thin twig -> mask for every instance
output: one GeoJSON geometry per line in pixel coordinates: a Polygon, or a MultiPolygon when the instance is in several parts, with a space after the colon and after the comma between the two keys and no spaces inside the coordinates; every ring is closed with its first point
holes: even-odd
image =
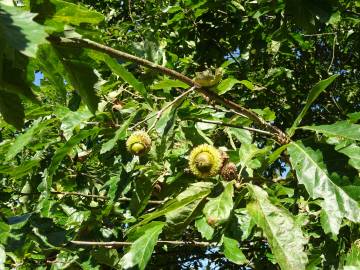
{"type": "Polygon", "coordinates": [[[87,48],[102,52],[116,58],[119,58],[134,62],[177,79],[191,86],[194,86],[196,90],[210,100],[214,101],[227,107],[245,116],[267,130],[274,134],[277,142],[282,145],[288,143],[289,138],[283,131],[267,122],[260,116],[256,113],[236,103],[221,96],[207,88],[203,88],[192,80],[192,79],[174,70],[172,70],[147,60],[112,48],[87,39],[71,38],[66,38],[51,36],[47,39],[54,44],[60,46],[66,46],[87,48]]]}
{"type": "Polygon", "coordinates": [[[332,58],[329,66],[327,72],[329,73],[334,61],[335,55],[335,48],[337,39],[337,35],[334,36],[332,51],[332,58]]]}
{"type": "MultiPolygon", "coordinates": [[[[50,193],[54,195],[72,196],[76,196],[92,198],[100,199],[104,200],[108,200],[111,199],[107,196],[98,195],[79,193],[81,192],[67,192],[51,191],[50,193]]],[[[31,192],[27,193],[19,192],[21,193],[16,193],[22,196],[34,195],[38,195],[42,193],[40,192],[31,192]]],[[[148,204],[160,205],[164,203],[164,201],[150,200],[149,199],[148,204]]],[[[132,198],[122,197],[121,198],[117,198],[116,201],[121,202],[130,202],[132,198]]]]}
{"type": "Polygon", "coordinates": [[[307,37],[321,36],[328,35],[336,35],[336,33],[334,32],[327,32],[329,33],[325,33],[311,34],[301,34],[302,36],[307,37]]]}
{"type": "MultiPolygon", "coordinates": [[[[215,246],[218,245],[216,242],[208,242],[188,241],[176,241],[164,240],[160,240],[156,242],[158,243],[156,244],[167,245],[185,245],[203,247],[215,246]]],[[[133,242],[119,242],[115,241],[109,242],[103,242],[83,241],[76,241],[74,240],[69,242],[76,245],[93,246],[109,246],[113,247],[120,246],[129,246],[133,244],[133,242]]]]}
{"type": "Polygon", "coordinates": [[[209,123],[210,124],[218,125],[232,127],[246,130],[263,134],[271,136],[273,136],[273,133],[266,131],[253,128],[241,126],[239,125],[232,124],[219,121],[209,120],[193,118],[190,118],[185,120],[191,120],[197,122],[209,123]]]}
{"type": "MultiPolygon", "coordinates": [[[[194,91],[195,87],[194,86],[192,87],[178,96],[172,101],[165,106],[160,110],[157,112],[155,121],[153,123],[148,129],[148,133],[154,128],[156,124],[159,120],[164,112],[178,101],[190,93],[194,91]]],[[[154,114],[153,116],[155,116],[154,114]]]]}

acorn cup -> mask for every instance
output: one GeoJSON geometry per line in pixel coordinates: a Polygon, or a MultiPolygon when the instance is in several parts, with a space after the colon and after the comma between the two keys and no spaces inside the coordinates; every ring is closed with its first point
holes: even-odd
{"type": "Polygon", "coordinates": [[[232,162],[227,162],[221,169],[220,175],[221,173],[221,175],[225,180],[230,181],[236,179],[237,179],[237,175],[238,173],[236,165],[232,162]]]}
{"type": "Polygon", "coordinates": [[[189,165],[191,172],[195,175],[200,178],[204,178],[216,176],[220,171],[221,167],[223,163],[221,154],[219,150],[212,146],[207,144],[203,144],[194,148],[191,152],[189,156],[189,165]]]}
{"type": "Polygon", "coordinates": [[[131,154],[139,156],[143,155],[150,151],[152,142],[150,137],[146,132],[142,131],[136,131],[130,135],[126,142],[126,145],[127,149],[131,154]]]}

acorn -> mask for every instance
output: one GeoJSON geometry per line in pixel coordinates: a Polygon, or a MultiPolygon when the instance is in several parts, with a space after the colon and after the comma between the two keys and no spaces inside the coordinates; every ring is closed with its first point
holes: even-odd
{"type": "Polygon", "coordinates": [[[140,156],[146,154],[151,148],[151,146],[152,142],[150,137],[146,132],[140,131],[136,131],[130,135],[126,142],[126,146],[128,151],[134,155],[140,156]]]}
{"type": "Polygon", "coordinates": [[[222,164],[226,164],[229,160],[229,156],[228,155],[225,151],[221,150],[220,151],[219,149],[222,160],[222,164]]]}
{"type": "Polygon", "coordinates": [[[210,216],[211,217],[208,217],[206,221],[207,221],[208,225],[212,226],[210,227],[214,227],[216,226],[218,222],[218,218],[210,216]]]}
{"type": "Polygon", "coordinates": [[[213,177],[219,173],[222,165],[222,159],[220,151],[214,147],[205,143],[194,148],[191,152],[189,158],[189,167],[193,174],[200,178],[213,177]]]}
{"type": "Polygon", "coordinates": [[[237,174],[238,174],[236,165],[232,162],[228,162],[222,167],[220,175],[226,180],[229,181],[233,180],[237,178],[237,174]]]}

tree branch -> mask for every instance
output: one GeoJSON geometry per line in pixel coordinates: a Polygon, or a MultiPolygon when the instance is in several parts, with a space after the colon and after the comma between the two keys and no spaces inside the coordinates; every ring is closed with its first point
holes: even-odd
{"type": "Polygon", "coordinates": [[[147,60],[109,47],[87,39],[71,38],[66,38],[51,36],[47,39],[54,44],[61,46],[68,46],[92,49],[101,52],[105,53],[115,58],[119,58],[134,62],[146,67],[177,79],[187,84],[192,87],[195,87],[195,90],[202,94],[209,99],[225,106],[245,116],[273,134],[277,142],[282,145],[288,143],[290,139],[283,131],[267,122],[261,117],[254,112],[230,100],[226,99],[214,92],[206,88],[203,88],[192,80],[192,79],[178,72],[159,65],[147,60]]]}
{"type": "MultiPolygon", "coordinates": [[[[81,192],[65,192],[51,191],[50,193],[55,195],[72,196],[77,196],[91,198],[93,198],[105,200],[111,199],[107,196],[98,195],[79,193],[81,192]]],[[[17,193],[22,196],[37,195],[41,194],[41,192],[31,192],[27,193],[19,192],[21,193],[17,193]]],[[[130,202],[132,198],[122,197],[115,200],[118,202],[130,202]]],[[[160,205],[164,203],[164,201],[150,200],[149,199],[148,204],[160,205]]]]}
{"type": "Polygon", "coordinates": [[[274,135],[270,132],[253,128],[232,124],[219,121],[210,120],[193,118],[189,118],[184,120],[189,120],[197,122],[207,123],[211,124],[224,126],[237,128],[246,130],[259,133],[266,135],[272,136],[274,135]]]}
{"type": "MultiPolygon", "coordinates": [[[[213,242],[208,242],[188,241],[176,241],[164,240],[160,240],[156,242],[158,243],[156,244],[167,245],[185,245],[201,247],[206,247],[219,245],[217,243],[213,242]]],[[[110,242],[102,242],[82,241],[76,241],[74,240],[69,242],[76,245],[91,246],[109,246],[113,247],[120,246],[129,246],[133,244],[133,242],[118,242],[114,241],[110,242]]]]}

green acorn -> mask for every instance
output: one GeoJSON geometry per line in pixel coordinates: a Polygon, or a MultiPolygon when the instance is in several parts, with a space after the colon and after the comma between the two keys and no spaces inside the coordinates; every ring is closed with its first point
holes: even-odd
{"type": "Polygon", "coordinates": [[[198,84],[203,87],[211,87],[217,85],[221,80],[224,72],[222,68],[217,68],[214,73],[211,69],[210,69],[200,72],[196,72],[196,76],[194,79],[194,81],[198,84]]]}
{"type": "Polygon", "coordinates": [[[193,174],[200,178],[213,177],[219,173],[222,165],[222,159],[220,151],[214,147],[207,144],[203,144],[194,148],[191,152],[189,158],[189,167],[193,174]]]}
{"type": "Polygon", "coordinates": [[[237,174],[238,174],[236,165],[232,162],[228,162],[222,167],[220,175],[226,180],[229,181],[233,180],[237,178],[237,174]]]}
{"type": "Polygon", "coordinates": [[[131,136],[127,139],[126,144],[127,150],[134,155],[136,155],[140,156],[146,154],[150,150],[152,142],[151,139],[147,133],[142,131],[137,131],[130,135],[131,136]]]}

